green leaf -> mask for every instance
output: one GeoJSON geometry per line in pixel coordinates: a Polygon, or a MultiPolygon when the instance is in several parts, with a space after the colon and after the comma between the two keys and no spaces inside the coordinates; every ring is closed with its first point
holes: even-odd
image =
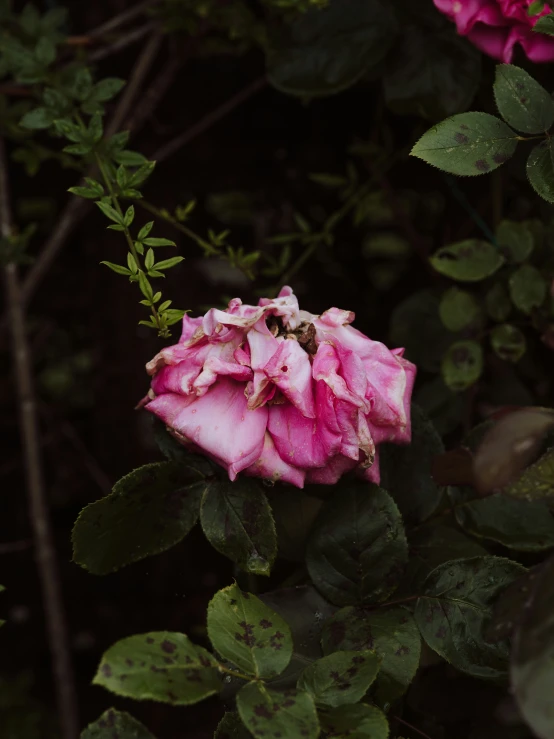
{"type": "Polygon", "coordinates": [[[270,39],[267,63],[270,83],[280,91],[293,95],[311,97],[336,93],[349,87],[359,80],[369,68],[383,59],[393,40],[397,27],[394,15],[389,4],[380,0],[331,0],[325,8],[315,8],[301,14],[288,26],[280,30],[280,34],[270,39]]]}
{"type": "Polygon", "coordinates": [[[496,230],[496,238],[500,251],[509,263],[521,263],[527,260],[534,248],[534,237],[528,223],[523,223],[507,220],[501,221],[496,230]]]}
{"type": "Polygon", "coordinates": [[[496,76],[494,86],[494,93],[497,106],[501,115],[508,124],[519,131],[530,134],[537,134],[547,132],[554,122],[554,101],[549,93],[524,70],[509,64],[499,64],[496,68],[496,76]]]}
{"type": "MultiPolygon", "coordinates": [[[[115,264],[107,261],[103,261],[99,263],[105,265],[113,271],[118,274],[125,275],[127,276],[132,274],[131,270],[128,269],[120,265],[115,264]]],[[[76,189],[81,189],[79,188],[71,188],[72,191],[76,189]]],[[[80,193],[75,193],[78,194],[80,193]]]]}
{"type": "Polygon", "coordinates": [[[436,271],[450,278],[464,282],[475,282],[480,281],[494,274],[504,263],[504,258],[491,242],[475,239],[469,239],[440,248],[429,260],[436,271]]]}
{"type": "Polygon", "coordinates": [[[82,102],[87,99],[91,92],[93,83],[91,72],[88,67],[82,66],[76,70],[71,89],[72,95],[82,102]]]}
{"type": "Polygon", "coordinates": [[[530,592],[528,587],[525,606],[518,615],[519,624],[514,637],[511,661],[511,676],[512,690],[521,714],[536,736],[542,739],[547,739],[554,734],[554,716],[552,710],[552,682],[554,678],[554,634],[552,622],[552,614],[554,610],[554,560],[551,558],[544,563],[530,592]]]}
{"type": "Polygon", "coordinates": [[[19,125],[23,128],[31,130],[40,130],[49,128],[53,122],[53,115],[44,107],[38,107],[27,112],[20,120],[19,125]]]}
{"type": "Polygon", "coordinates": [[[494,320],[500,322],[505,321],[510,314],[512,307],[509,295],[505,287],[500,282],[496,282],[487,293],[485,297],[486,310],[489,316],[494,320]]]}
{"type": "Polygon", "coordinates": [[[434,482],[431,474],[434,458],[444,453],[444,446],[433,425],[417,405],[411,404],[411,419],[412,437],[410,445],[381,444],[379,448],[380,460],[381,486],[391,495],[398,506],[406,524],[420,523],[427,518],[435,511],[442,496],[442,488],[434,482]]]}
{"type": "Polygon", "coordinates": [[[546,298],[547,290],[547,284],[540,271],[535,267],[528,264],[524,264],[515,271],[511,276],[509,282],[510,296],[515,306],[520,310],[528,315],[532,313],[534,309],[540,307],[546,298]]]}
{"type": "Polygon", "coordinates": [[[395,53],[388,57],[383,81],[385,98],[388,107],[399,114],[414,114],[432,121],[437,121],[466,110],[475,96],[481,76],[481,53],[456,34],[452,28],[436,24],[417,25],[408,22],[403,27],[402,41],[395,47],[395,53]]]}
{"type": "Polygon", "coordinates": [[[106,711],[94,722],[90,724],[81,734],[80,739],[111,739],[115,736],[119,739],[155,739],[153,735],[138,721],[129,714],[112,708],[106,711]]]}
{"type": "Polygon", "coordinates": [[[328,711],[320,717],[325,739],[345,739],[349,737],[353,739],[389,739],[389,728],[386,716],[376,707],[363,704],[351,706],[342,706],[328,711]]]}
{"type": "Polygon", "coordinates": [[[319,722],[314,702],[307,692],[291,690],[284,692],[278,692],[267,688],[263,683],[251,682],[242,687],[237,696],[237,708],[241,719],[252,735],[258,739],[266,739],[277,734],[287,739],[317,739],[320,731],[319,722]]]}
{"type": "Polygon", "coordinates": [[[145,266],[147,270],[149,270],[153,267],[155,259],[153,250],[149,249],[146,254],[145,261],[145,266]]]}
{"type": "Polygon", "coordinates": [[[130,205],[124,215],[123,224],[124,226],[128,228],[132,223],[134,219],[134,213],[135,215],[134,206],[130,205]]]}
{"type": "Polygon", "coordinates": [[[118,150],[113,152],[113,157],[116,163],[127,166],[141,166],[147,162],[146,157],[138,152],[136,152],[129,150],[118,150]]]}
{"type": "Polygon", "coordinates": [[[215,650],[225,659],[233,663],[244,673],[260,678],[268,679],[280,675],[290,662],[293,647],[290,629],[285,621],[254,595],[242,592],[235,584],[218,591],[208,606],[207,621],[208,635],[215,650]]]}
{"type": "Polygon", "coordinates": [[[180,256],[175,257],[160,261],[155,264],[155,270],[163,270],[168,269],[178,264],[184,260],[184,257],[180,256]]]}
{"type": "Polygon", "coordinates": [[[56,46],[52,39],[45,36],[43,36],[39,39],[35,49],[35,57],[40,64],[46,67],[50,65],[56,58],[56,46]]]}
{"type": "Polygon", "coordinates": [[[381,666],[375,685],[375,700],[381,705],[395,701],[405,692],[414,678],[420,662],[421,642],[419,631],[411,614],[403,608],[397,607],[372,611],[348,606],[340,610],[325,624],[322,637],[322,645],[325,655],[341,650],[373,650],[382,660],[381,666]]]}
{"type": "Polygon", "coordinates": [[[453,392],[462,392],[475,383],[481,375],[483,368],[483,354],[481,346],[474,341],[461,341],[453,344],[445,355],[441,365],[441,373],[445,383],[453,392]]]}
{"type": "Polygon", "coordinates": [[[533,27],[533,31],[552,36],[554,36],[554,17],[551,13],[547,15],[542,17],[537,20],[533,27]]]}
{"type": "Polygon", "coordinates": [[[517,144],[517,134],[503,122],[494,116],[481,112],[468,112],[453,116],[436,125],[424,134],[413,147],[411,154],[440,169],[451,174],[471,176],[490,172],[503,164],[514,154],[517,144]]]}
{"type": "Polygon", "coordinates": [[[361,700],[374,681],[380,668],[381,658],[372,650],[357,651],[338,651],[322,658],[310,665],[302,672],[297,685],[298,690],[305,691],[311,695],[317,706],[330,707],[356,703],[361,700]]]}
{"type": "Polygon", "coordinates": [[[91,99],[98,102],[106,102],[113,98],[122,88],[126,84],[124,80],[113,77],[108,77],[98,82],[93,88],[90,94],[91,99]]]}
{"type": "Polygon", "coordinates": [[[105,216],[119,225],[123,226],[124,222],[122,216],[111,206],[107,202],[98,201],[96,204],[105,216]]]}
{"type": "Polygon", "coordinates": [[[149,161],[139,167],[139,169],[134,172],[130,174],[127,186],[130,188],[135,188],[140,186],[150,175],[153,171],[157,163],[149,161]]]}
{"type": "Polygon", "coordinates": [[[480,316],[480,307],[473,295],[456,287],[452,287],[443,294],[439,308],[439,314],[443,323],[448,330],[455,332],[461,331],[473,323],[477,321],[480,316]]]}
{"type": "Polygon", "coordinates": [[[272,687],[282,689],[295,687],[300,674],[307,664],[319,659],[323,656],[320,641],[324,621],[331,616],[336,609],[322,597],[312,585],[283,588],[261,595],[260,599],[269,607],[284,619],[291,630],[294,648],[291,660],[287,667],[281,675],[271,681],[272,687]]]}
{"type": "Polygon", "coordinates": [[[390,495],[376,485],[359,485],[349,482],[336,486],[336,492],[322,509],[313,526],[307,548],[306,564],[313,583],[324,596],[337,605],[365,604],[379,602],[386,599],[395,589],[402,570],[407,560],[407,544],[400,512],[390,495]]]}
{"type": "Polygon", "coordinates": [[[511,362],[518,362],[525,353],[526,349],[526,341],[525,336],[522,331],[518,328],[509,324],[501,324],[493,328],[491,334],[491,344],[496,354],[502,359],[511,362]]]}
{"type": "Polygon", "coordinates": [[[526,168],[527,176],[531,185],[537,194],[550,203],[554,203],[554,173],[552,139],[543,141],[533,148],[528,158],[526,168]]]}
{"type": "Polygon", "coordinates": [[[202,527],[208,540],[217,551],[228,557],[247,572],[268,576],[277,554],[277,538],[271,509],[264,491],[259,482],[246,478],[241,478],[234,482],[224,479],[215,479],[209,483],[203,495],[200,518],[202,527]]]}
{"type": "Polygon", "coordinates": [[[528,501],[543,500],[549,502],[551,507],[554,499],[554,449],[549,449],[546,453],[541,456],[536,462],[529,466],[517,480],[507,488],[506,492],[513,497],[528,501]]]}
{"type": "Polygon", "coordinates": [[[501,642],[493,644],[486,640],[485,631],[492,614],[492,608],[497,597],[508,585],[526,570],[521,565],[504,558],[488,556],[457,560],[444,563],[431,572],[425,582],[422,596],[418,599],[415,611],[415,618],[422,635],[429,647],[459,670],[475,677],[486,678],[498,678],[506,675],[508,652],[507,644],[501,642]]]}
{"type": "Polygon", "coordinates": [[[135,275],[138,271],[138,267],[137,262],[134,256],[131,252],[127,252],[127,263],[130,270],[135,275]]]}
{"type": "Polygon", "coordinates": [[[143,241],[147,237],[151,230],[154,224],[154,221],[150,221],[145,224],[140,230],[137,237],[139,241],[143,241]]]}
{"type": "Polygon", "coordinates": [[[154,247],[167,246],[176,246],[175,242],[164,238],[149,237],[147,238],[141,238],[141,239],[145,245],[154,247]]]}
{"type": "Polygon", "coordinates": [[[71,144],[63,147],[63,152],[80,156],[86,155],[92,151],[92,147],[90,144],[86,144],[71,144]]]}
{"type": "Polygon", "coordinates": [[[187,705],[195,703],[219,692],[221,685],[217,664],[208,651],[193,644],[185,634],[162,631],[130,636],[115,643],[104,653],[93,682],[120,696],[141,700],[153,700],[174,705],[187,705]]]}
{"type": "Polygon", "coordinates": [[[153,291],[151,286],[145,274],[140,269],[138,272],[138,279],[139,287],[143,295],[147,298],[151,300],[153,296],[153,291]]]}
{"type": "Polygon", "coordinates": [[[231,712],[226,712],[217,727],[214,735],[214,739],[251,739],[251,735],[242,722],[237,713],[231,712]]]}
{"type": "Polygon", "coordinates": [[[554,519],[545,503],[522,501],[499,493],[494,495],[472,500],[463,501],[454,507],[456,519],[461,528],[476,537],[494,541],[516,551],[541,551],[554,547],[554,519]]]}
{"type": "Polygon", "coordinates": [[[89,505],[82,510],[75,524],[72,536],[74,561],[95,574],[106,574],[126,565],[166,550],[181,541],[193,527],[198,517],[201,496],[205,483],[199,474],[176,463],[163,462],[143,466],[119,480],[110,495],[89,505]]]}

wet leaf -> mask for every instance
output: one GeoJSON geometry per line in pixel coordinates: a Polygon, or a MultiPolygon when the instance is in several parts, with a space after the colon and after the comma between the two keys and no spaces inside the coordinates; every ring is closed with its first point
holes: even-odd
{"type": "Polygon", "coordinates": [[[373,651],[369,650],[337,651],[318,660],[304,670],[300,676],[297,687],[311,695],[317,706],[324,706],[335,707],[345,704],[353,704],[361,700],[375,679],[380,668],[381,658],[373,651]]]}
{"type": "Polygon", "coordinates": [[[191,530],[198,518],[200,498],[206,483],[200,474],[177,463],[164,462],[142,466],[117,482],[110,495],[91,504],[82,510],[75,524],[72,535],[74,561],[94,574],[106,574],[144,558],[164,551],[181,541],[191,530]]]}
{"type": "MultiPolygon", "coordinates": [[[[516,498],[527,501],[542,500],[549,503],[551,508],[554,501],[554,449],[549,449],[546,453],[539,458],[536,462],[525,469],[521,476],[506,489],[507,494],[516,498]]],[[[533,453],[539,445],[538,440],[532,449],[533,453]]]]}
{"type": "Polygon", "coordinates": [[[314,702],[311,696],[306,692],[295,690],[280,692],[268,689],[263,683],[252,682],[245,685],[239,692],[237,696],[237,706],[241,719],[253,736],[257,739],[266,739],[271,733],[272,737],[277,733],[285,739],[317,739],[320,731],[319,722],[314,702]]]}
{"type": "Polygon", "coordinates": [[[349,482],[338,486],[335,495],[326,503],[316,520],[308,543],[306,563],[313,582],[320,592],[334,604],[343,605],[378,602],[387,598],[395,589],[407,560],[407,544],[401,517],[397,507],[392,498],[382,489],[373,485],[359,485],[349,482]]]}
{"type": "Polygon", "coordinates": [[[272,678],[282,673],[289,663],[292,655],[293,644],[289,626],[281,617],[254,595],[243,592],[234,584],[218,592],[210,602],[207,617],[208,635],[213,646],[223,659],[228,660],[234,664],[244,673],[266,679],[272,678]]]}
{"type": "Polygon", "coordinates": [[[492,644],[486,641],[485,635],[495,600],[505,588],[526,570],[522,566],[508,559],[497,557],[476,557],[445,562],[430,573],[423,586],[423,595],[418,599],[415,612],[415,620],[428,646],[462,672],[481,678],[498,678],[506,673],[508,665],[508,647],[504,642],[492,644]]]}
{"type": "Polygon", "coordinates": [[[246,571],[261,575],[269,575],[277,553],[277,537],[271,508],[260,482],[246,478],[240,478],[234,482],[224,479],[211,480],[206,487],[203,495],[200,513],[200,519],[203,530],[210,544],[219,552],[228,557],[246,571]]]}
{"type": "Polygon", "coordinates": [[[549,93],[524,70],[510,64],[499,64],[496,68],[496,77],[494,85],[494,93],[497,106],[500,113],[506,122],[516,130],[531,134],[545,133],[554,124],[554,101],[549,93]]]}
{"type": "Polygon", "coordinates": [[[517,143],[517,134],[501,120],[489,114],[481,112],[469,112],[459,114],[448,118],[427,131],[413,147],[411,154],[444,171],[457,175],[477,175],[489,172],[497,168],[507,161],[514,154],[517,143]]]}
{"type": "Polygon", "coordinates": [[[217,664],[210,653],[206,650],[193,644],[184,634],[163,631],[136,635],[125,638],[117,642],[104,653],[93,682],[118,695],[139,700],[153,700],[174,705],[186,705],[195,703],[219,692],[221,684],[217,664]]]}
{"type": "Polygon", "coordinates": [[[376,610],[368,610],[349,606],[338,611],[325,625],[322,637],[322,645],[325,655],[341,650],[373,650],[383,659],[373,690],[375,700],[382,706],[399,698],[407,689],[414,677],[419,666],[421,647],[421,638],[418,629],[410,612],[400,607],[385,608],[376,610]]]}
{"type": "Polygon", "coordinates": [[[534,190],[544,199],[550,203],[554,202],[554,167],[552,159],[552,140],[545,140],[533,148],[527,160],[526,170],[529,181],[534,190]]]}

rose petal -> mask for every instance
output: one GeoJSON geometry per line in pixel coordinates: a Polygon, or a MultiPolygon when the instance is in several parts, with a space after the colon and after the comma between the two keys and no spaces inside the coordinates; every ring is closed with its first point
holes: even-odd
{"type": "Polygon", "coordinates": [[[312,418],[316,416],[312,384],[312,369],[309,356],[295,339],[289,339],[281,342],[276,351],[264,368],[265,375],[271,379],[288,400],[307,418],[312,418]]]}
{"type": "Polygon", "coordinates": [[[289,483],[299,488],[303,488],[306,474],[305,471],[292,466],[284,461],[279,454],[276,449],[270,434],[267,431],[264,438],[264,443],[263,450],[259,459],[253,464],[244,470],[244,474],[270,480],[274,482],[280,481],[289,483]]]}

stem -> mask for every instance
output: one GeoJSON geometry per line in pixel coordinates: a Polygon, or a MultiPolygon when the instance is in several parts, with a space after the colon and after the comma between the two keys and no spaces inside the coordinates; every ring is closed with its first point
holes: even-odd
{"type": "Polygon", "coordinates": [[[169,214],[163,210],[159,209],[155,206],[141,198],[140,200],[133,201],[146,210],[169,223],[176,229],[180,231],[193,241],[205,251],[211,254],[215,253],[213,246],[204,240],[194,232],[169,214]]]}
{"type": "Polygon", "coordinates": [[[370,607],[370,610],[375,610],[373,609],[388,607],[396,605],[399,605],[416,600],[425,596],[417,595],[411,595],[401,599],[380,604],[376,606],[370,607]]]}
{"type": "MultiPolygon", "coordinates": [[[[25,465],[29,513],[33,531],[35,554],[41,586],[49,646],[52,657],[54,678],[58,712],[63,739],[77,739],[79,732],[78,711],[68,634],[56,557],[44,486],[37,407],[36,403],[30,351],[26,331],[24,305],[16,263],[6,265],[4,272],[10,325],[12,336],[21,433],[25,465]]],[[[0,137],[0,236],[7,238],[11,236],[13,229],[9,197],[6,159],[3,141],[0,137]]]]}
{"type": "Polygon", "coordinates": [[[244,680],[250,682],[253,678],[244,674],[227,668],[220,664],[218,666],[218,670],[233,677],[244,680]]]}
{"type": "Polygon", "coordinates": [[[393,718],[401,724],[412,730],[419,734],[426,739],[431,739],[428,735],[421,730],[409,723],[399,717],[393,714],[392,718],[393,718]]]}

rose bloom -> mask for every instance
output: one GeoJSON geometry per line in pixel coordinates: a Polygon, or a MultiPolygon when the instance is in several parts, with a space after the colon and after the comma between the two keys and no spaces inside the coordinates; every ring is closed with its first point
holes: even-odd
{"type": "Polygon", "coordinates": [[[145,366],[154,379],[145,402],[146,408],[162,420],[177,439],[193,450],[201,452],[225,468],[233,481],[240,472],[274,481],[281,480],[301,488],[306,483],[333,484],[347,471],[357,468],[365,479],[379,483],[378,445],[383,442],[409,443],[411,437],[410,402],[416,367],[402,357],[404,349],[390,350],[381,343],[373,341],[349,325],[354,319],[353,312],[332,308],[318,316],[299,309],[297,297],[285,286],[275,300],[261,299],[258,306],[243,305],[239,298],[231,300],[227,310],[210,309],[203,317],[191,318],[185,314],[180,342],[161,351],[145,366]]]}
{"type": "Polygon", "coordinates": [[[546,4],[543,10],[535,15],[529,16],[528,11],[534,0],[434,0],[435,6],[456,23],[458,34],[467,36],[474,45],[487,54],[506,63],[511,63],[515,44],[520,44],[528,58],[534,62],[549,62],[554,60],[554,38],[531,30],[539,18],[551,12],[546,4]]]}

